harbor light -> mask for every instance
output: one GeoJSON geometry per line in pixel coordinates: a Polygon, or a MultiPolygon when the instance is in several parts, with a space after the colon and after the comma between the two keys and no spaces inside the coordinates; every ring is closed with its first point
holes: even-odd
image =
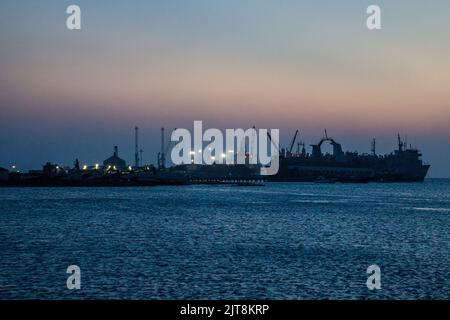
{"type": "Polygon", "coordinates": [[[86,166],[85,164],[83,167],[83,170],[87,170],[88,168],[87,164],[86,166]]]}
{"type": "Polygon", "coordinates": [[[15,164],[14,166],[13,164],[12,169],[15,170],[16,168],[15,164]]]}
{"type": "Polygon", "coordinates": [[[117,170],[116,166],[113,166],[113,170],[117,170]]]}
{"type": "Polygon", "coordinates": [[[99,164],[95,164],[95,169],[98,170],[99,168],[99,164]]]}
{"type": "Polygon", "coordinates": [[[130,165],[128,168],[129,171],[132,171],[132,167],[130,165]]]}

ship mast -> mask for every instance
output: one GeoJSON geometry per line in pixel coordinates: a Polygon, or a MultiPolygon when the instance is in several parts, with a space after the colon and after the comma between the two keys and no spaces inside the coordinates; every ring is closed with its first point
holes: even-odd
{"type": "Polygon", "coordinates": [[[403,142],[401,141],[401,137],[399,133],[398,134],[398,138],[397,136],[398,140],[398,151],[401,152],[403,151],[403,142]]]}
{"type": "Polygon", "coordinates": [[[373,156],[376,156],[376,140],[374,137],[371,144],[371,152],[373,156]]]}

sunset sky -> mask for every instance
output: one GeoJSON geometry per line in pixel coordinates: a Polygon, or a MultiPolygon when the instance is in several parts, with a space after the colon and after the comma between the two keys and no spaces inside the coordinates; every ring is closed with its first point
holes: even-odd
{"type": "Polygon", "coordinates": [[[141,128],[141,146],[144,150],[144,163],[154,163],[159,146],[159,127],[192,129],[193,120],[203,120],[205,127],[230,128],[280,128],[282,141],[286,145],[297,128],[306,144],[316,143],[322,137],[324,128],[348,150],[369,152],[371,138],[377,138],[379,153],[389,153],[395,148],[397,131],[408,136],[408,141],[423,151],[425,161],[432,165],[429,177],[450,177],[450,0],[334,1],[266,0],[165,0],[119,1],[93,0],[49,1],[0,0],[0,166],[7,168],[14,164],[23,169],[39,168],[47,161],[71,165],[77,156],[82,164],[101,162],[111,154],[113,145],[119,145],[119,154],[129,162],[133,160],[133,129],[136,124],[141,128]],[[80,5],[82,12],[82,31],[69,31],[66,27],[66,7],[71,4],[80,5]],[[366,28],[366,7],[376,3],[382,8],[382,30],[370,31],[366,28]]]}

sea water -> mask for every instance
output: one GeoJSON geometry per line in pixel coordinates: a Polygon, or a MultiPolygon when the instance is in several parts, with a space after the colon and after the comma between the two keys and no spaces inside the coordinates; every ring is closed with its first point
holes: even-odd
{"type": "Polygon", "coordinates": [[[123,188],[0,188],[0,299],[450,299],[450,180],[430,179],[423,183],[361,184],[269,183],[262,187],[243,187],[223,185],[202,185],[123,188]],[[366,284],[368,266],[379,265],[381,272],[381,290],[369,290],[366,284]],[[78,265],[81,271],[81,290],[69,290],[66,285],[69,265],[78,265]]]}

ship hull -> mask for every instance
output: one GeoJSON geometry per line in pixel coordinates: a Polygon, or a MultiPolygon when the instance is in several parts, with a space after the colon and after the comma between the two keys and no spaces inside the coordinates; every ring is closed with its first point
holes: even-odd
{"type": "Polygon", "coordinates": [[[337,163],[331,162],[318,164],[313,161],[289,159],[285,159],[280,162],[280,167],[279,171],[276,175],[268,177],[268,180],[274,182],[307,182],[332,181],[346,183],[388,182],[423,182],[428,172],[430,165],[425,165],[415,166],[401,169],[395,168],[389,170],[373,167],[360,165],[358,166],[351,166],[341,163],[337,163]]]}

